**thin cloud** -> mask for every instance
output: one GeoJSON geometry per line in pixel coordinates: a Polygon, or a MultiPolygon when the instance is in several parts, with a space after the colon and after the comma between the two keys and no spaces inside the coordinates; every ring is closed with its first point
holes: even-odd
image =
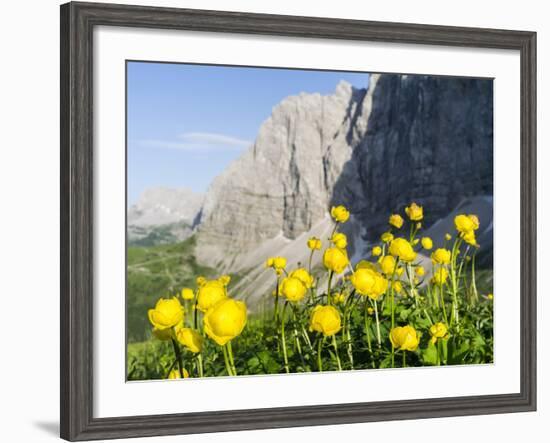
{"type": "Polygon", "coordinates": [[[197,132],[183,133],[177,137],[178,141],[149,139],[137,141],[140,146],[152,148],[171,149],[181,150],[191,152],[202,152],[226,150],[239,151],[253,144],[250,140],[246,140],[223,134],[197,132]]]}

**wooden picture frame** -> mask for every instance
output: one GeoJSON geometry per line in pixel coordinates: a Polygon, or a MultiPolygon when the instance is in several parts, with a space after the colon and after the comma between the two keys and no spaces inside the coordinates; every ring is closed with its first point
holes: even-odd
{"type": "Polygon", "coordinates": [[[61,316],[61,437],[70,441],[304,426],[529,411],[536,410],[536,34],[531,32],[303,17],[87,3],[69,3],[61,6],[61,316]],[[92,79],[93,29],[99,25],[128,27],[237,33],[308,38],[336,39],[519,50],[521,61],[521,306],[521,388],[519,393],[481,396],[359,403],[143,416],[97,418],[93,416],[93,200],[93,151],[92,136],[93,102],[92,79]]]}

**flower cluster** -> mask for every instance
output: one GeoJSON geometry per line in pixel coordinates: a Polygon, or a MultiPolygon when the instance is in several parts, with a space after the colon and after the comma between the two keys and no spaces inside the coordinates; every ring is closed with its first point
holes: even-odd
{"type": "MultiPolygon", "coordinates": [[[[475,272],[476,232],[479,228],[479,218],[472,214],[459,214],[454,219],[456,235],[446,234],[442,240],[420,234],[425,217],[424,207],[414,201],[400,212],[389,215],[387,229],[380,236],[380,240],[370,246],[370,255],[352,264],[348,250],[350,242],[344,228],[352,214],[343,205],[331,207],[330,213],[334,222],[332,232],[325,238],[310,237],[307,241],[309,256],[308,264],[290,264],[285,257],[277,256],[266,258],[265,265],[274,284],[270,290],[268,318],[264,317],[257,337],[261,342],[253,345],[255,350],[245,358],[243,371],[256,362],[263,368],[280,363],[280,370],[289,373],[293,367],[303,371],[363,367],[394,367],[396,354],[402,358],[401,366],[424,364],[445,364],[463,358],[464,354],[453,355],[461,340],[470,340],[463,330],[469,325],[464,317],[469,315],[467,309],[479,300],[475,272]],[[257,350],[264,344],[272,350],[266,354],[257,350]]],[[[244,302],[229,296],[230,275],[223,275],[216,279],[196,278],[196,288],[183,288],[177,296],[159,299],[154,308],[147,311],[154,337],[162,341],[171,341],[174,349],[174,363],[167,373],[166,378],[183,378],[203,375],[202,355],[222,350],[227,375],[237,375],[231,342],[236,338],[247,334],[247,308],[244,302]],[[180,347],[186,352],[184,360],[180,347]]],[[[494,298],[490,291],[483,299],[488,303],[494,298]]],[[[215,353],[209,361],[216,362],[215,353]]],[[[248,351],[239,347],[239,353],[248,351]]]]}

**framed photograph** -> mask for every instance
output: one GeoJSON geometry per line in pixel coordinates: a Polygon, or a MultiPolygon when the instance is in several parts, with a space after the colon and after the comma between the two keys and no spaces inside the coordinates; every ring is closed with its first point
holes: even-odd
{"type": "Polygon", "coordinates": [[[536,410],[536,45],[536,34],[531,32],[103,4],[69,3],[61,6],[61,437],[70,441],[528,411],[536,410]]]}

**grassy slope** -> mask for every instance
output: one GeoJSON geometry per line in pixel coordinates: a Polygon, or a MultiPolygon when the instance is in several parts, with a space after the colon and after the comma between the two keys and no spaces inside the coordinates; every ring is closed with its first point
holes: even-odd
{"type": "Polygon", "coordinates": [[[146,247],[128,247],[127,299],[127,329],[129,342],[136,342],[148,339],[150,334],[150,325],[147,318],[147,310],[155,305],[157,298],[175,295],[182,287],[189,286],[194,287],[196,277],[200,275],[208,277],[214,275],[214,270],[200,265],[196,261],[194,255],[195,239],[191,237],[183,242],[169,245],[146,247]]]}

